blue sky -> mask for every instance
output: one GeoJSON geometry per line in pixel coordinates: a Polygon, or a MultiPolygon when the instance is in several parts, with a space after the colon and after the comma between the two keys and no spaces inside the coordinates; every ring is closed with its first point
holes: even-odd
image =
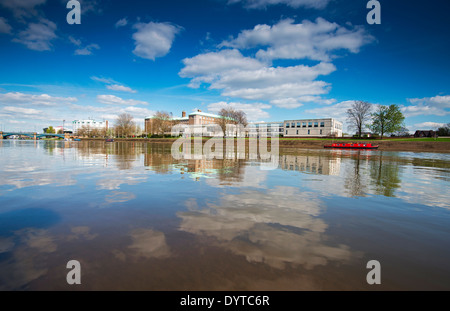
{"type": "Polygon", "coordinates": [[[43,127],[67,124],[76,119],[106,119],[113,123],[118,113],[129,112],[142,127],[145,117],[159,110],[169,111],[178,117],[182,110],[189,112],[197,108],[212,113],[229,106],[244,110],[251,121],[277,121],[296,118],[333,117],[345,122],[345,112],[353,100],[363,100],[382,105],[397,104],[401,106],[409,129],[429,129],[450,122],[450,34],[450,3],[446,1],[381,1],[381,25],[368,25],[366,1],[322,0],[275,0],[119,1],[107,0],[81,1],[81,25],[69,25],[66,21],[67,10],[65,0],[0,0],[0,130],[41,131],[43,127]]]}

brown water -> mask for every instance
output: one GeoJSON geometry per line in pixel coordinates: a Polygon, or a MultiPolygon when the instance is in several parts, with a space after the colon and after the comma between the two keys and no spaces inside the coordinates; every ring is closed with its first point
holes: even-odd
{"type": "Polygon", "coordinates": [[[174,160],[170,152],[171,144],[81,142],[41,142],[0,140],[0,289],[45,290],[369,290],[450,289],[450,158],[449,154],[365,151],[311,150],[281,150],[278,169],[265,170],[257,160],[242,159],[210,160],[174,160]],[[67,285],[67,262],[73,258],[81,263],[82,285],[67,285]],[[374,259],[381,263],[381,285],[367,285],[367,262],[374,259]]]}

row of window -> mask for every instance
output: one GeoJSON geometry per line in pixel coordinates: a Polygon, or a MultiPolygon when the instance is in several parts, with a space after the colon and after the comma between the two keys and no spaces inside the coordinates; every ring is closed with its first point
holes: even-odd
{"type": "MultiPolygon", "coordinates": [[[[324,134],[323,133],[323,130],[321,128],[319,136],[320,135],[324,134]]],[[[311,130],[308,130],[307,135],[311,135],[311,130]]],[[[299,130],[296,130],[296,135],[299,135],[299,130]]],[[[286,130],[286,135],[288,135],[288,130],[286,130]]]]}
{"type": "MultiPolygon", "coordinates": [[[[319,127],[319,122],[301,122],[294,123],[296,122],[288,123],[290,122],[286,123],[286,128],[296,128],[294,127],[300,128],[300,127],[304,128],[308,127],[311,128],[311,127],[319,127]],[[313,123],[314,123],[314,126],[313,125],[313,123]]],[[[324,122],[320,122],[320,127],[324,127],[325,126],[324,122]]]]}

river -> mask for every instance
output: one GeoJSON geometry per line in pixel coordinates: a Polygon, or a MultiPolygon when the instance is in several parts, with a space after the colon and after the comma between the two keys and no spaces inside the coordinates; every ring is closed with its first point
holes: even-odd
{"type": "Polygon", "coordinates": [[[450,154],[376,151],[281,149],[275,168],[269,169],[247,153],[243,159],[173,159],[170,144],[2,140],[0,147],[0,290],[342,290],[450,290],[450,154]],[[81,285],[67,285],[67,263],[75,259],[81,264],[81,285]],[[381,284],[369,285],[365,277],[371,271],[366,265],[371,260],[378,260],[381,268],[381,284]]]}

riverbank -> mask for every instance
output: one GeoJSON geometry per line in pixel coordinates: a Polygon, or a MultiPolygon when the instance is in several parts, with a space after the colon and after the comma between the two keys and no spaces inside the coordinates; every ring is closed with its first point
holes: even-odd
{"type": "MultiPolygon", "coordinates": [[[[421,138],[416,139],[395,139],[373,140],[366,140],[365,142],[380,146],[378,150],[393,151],[429,152],[443,152],[450,153],[450,138],[439,138],[435,140],[432,138],[427,139],[421,138]]],[[[279,146],[285,148],[316,149],[323,149],[324,145],[339,141],[352,142],[357,142],[357,140],[341,139],[331,140],[333,139],[314,139],[280,138],[279,142],[279,146]]],[[[124,141],[154,143],[173,143],[177,138],[127,138],[129,139],[121,138],[117,138],[113,141],[119,142],[124,141]]],[[[104,139],[83,139],[83,141],[104,141],[104,139]]],[[[203,137],[203,144],[209,139],[203,137]]]]}

